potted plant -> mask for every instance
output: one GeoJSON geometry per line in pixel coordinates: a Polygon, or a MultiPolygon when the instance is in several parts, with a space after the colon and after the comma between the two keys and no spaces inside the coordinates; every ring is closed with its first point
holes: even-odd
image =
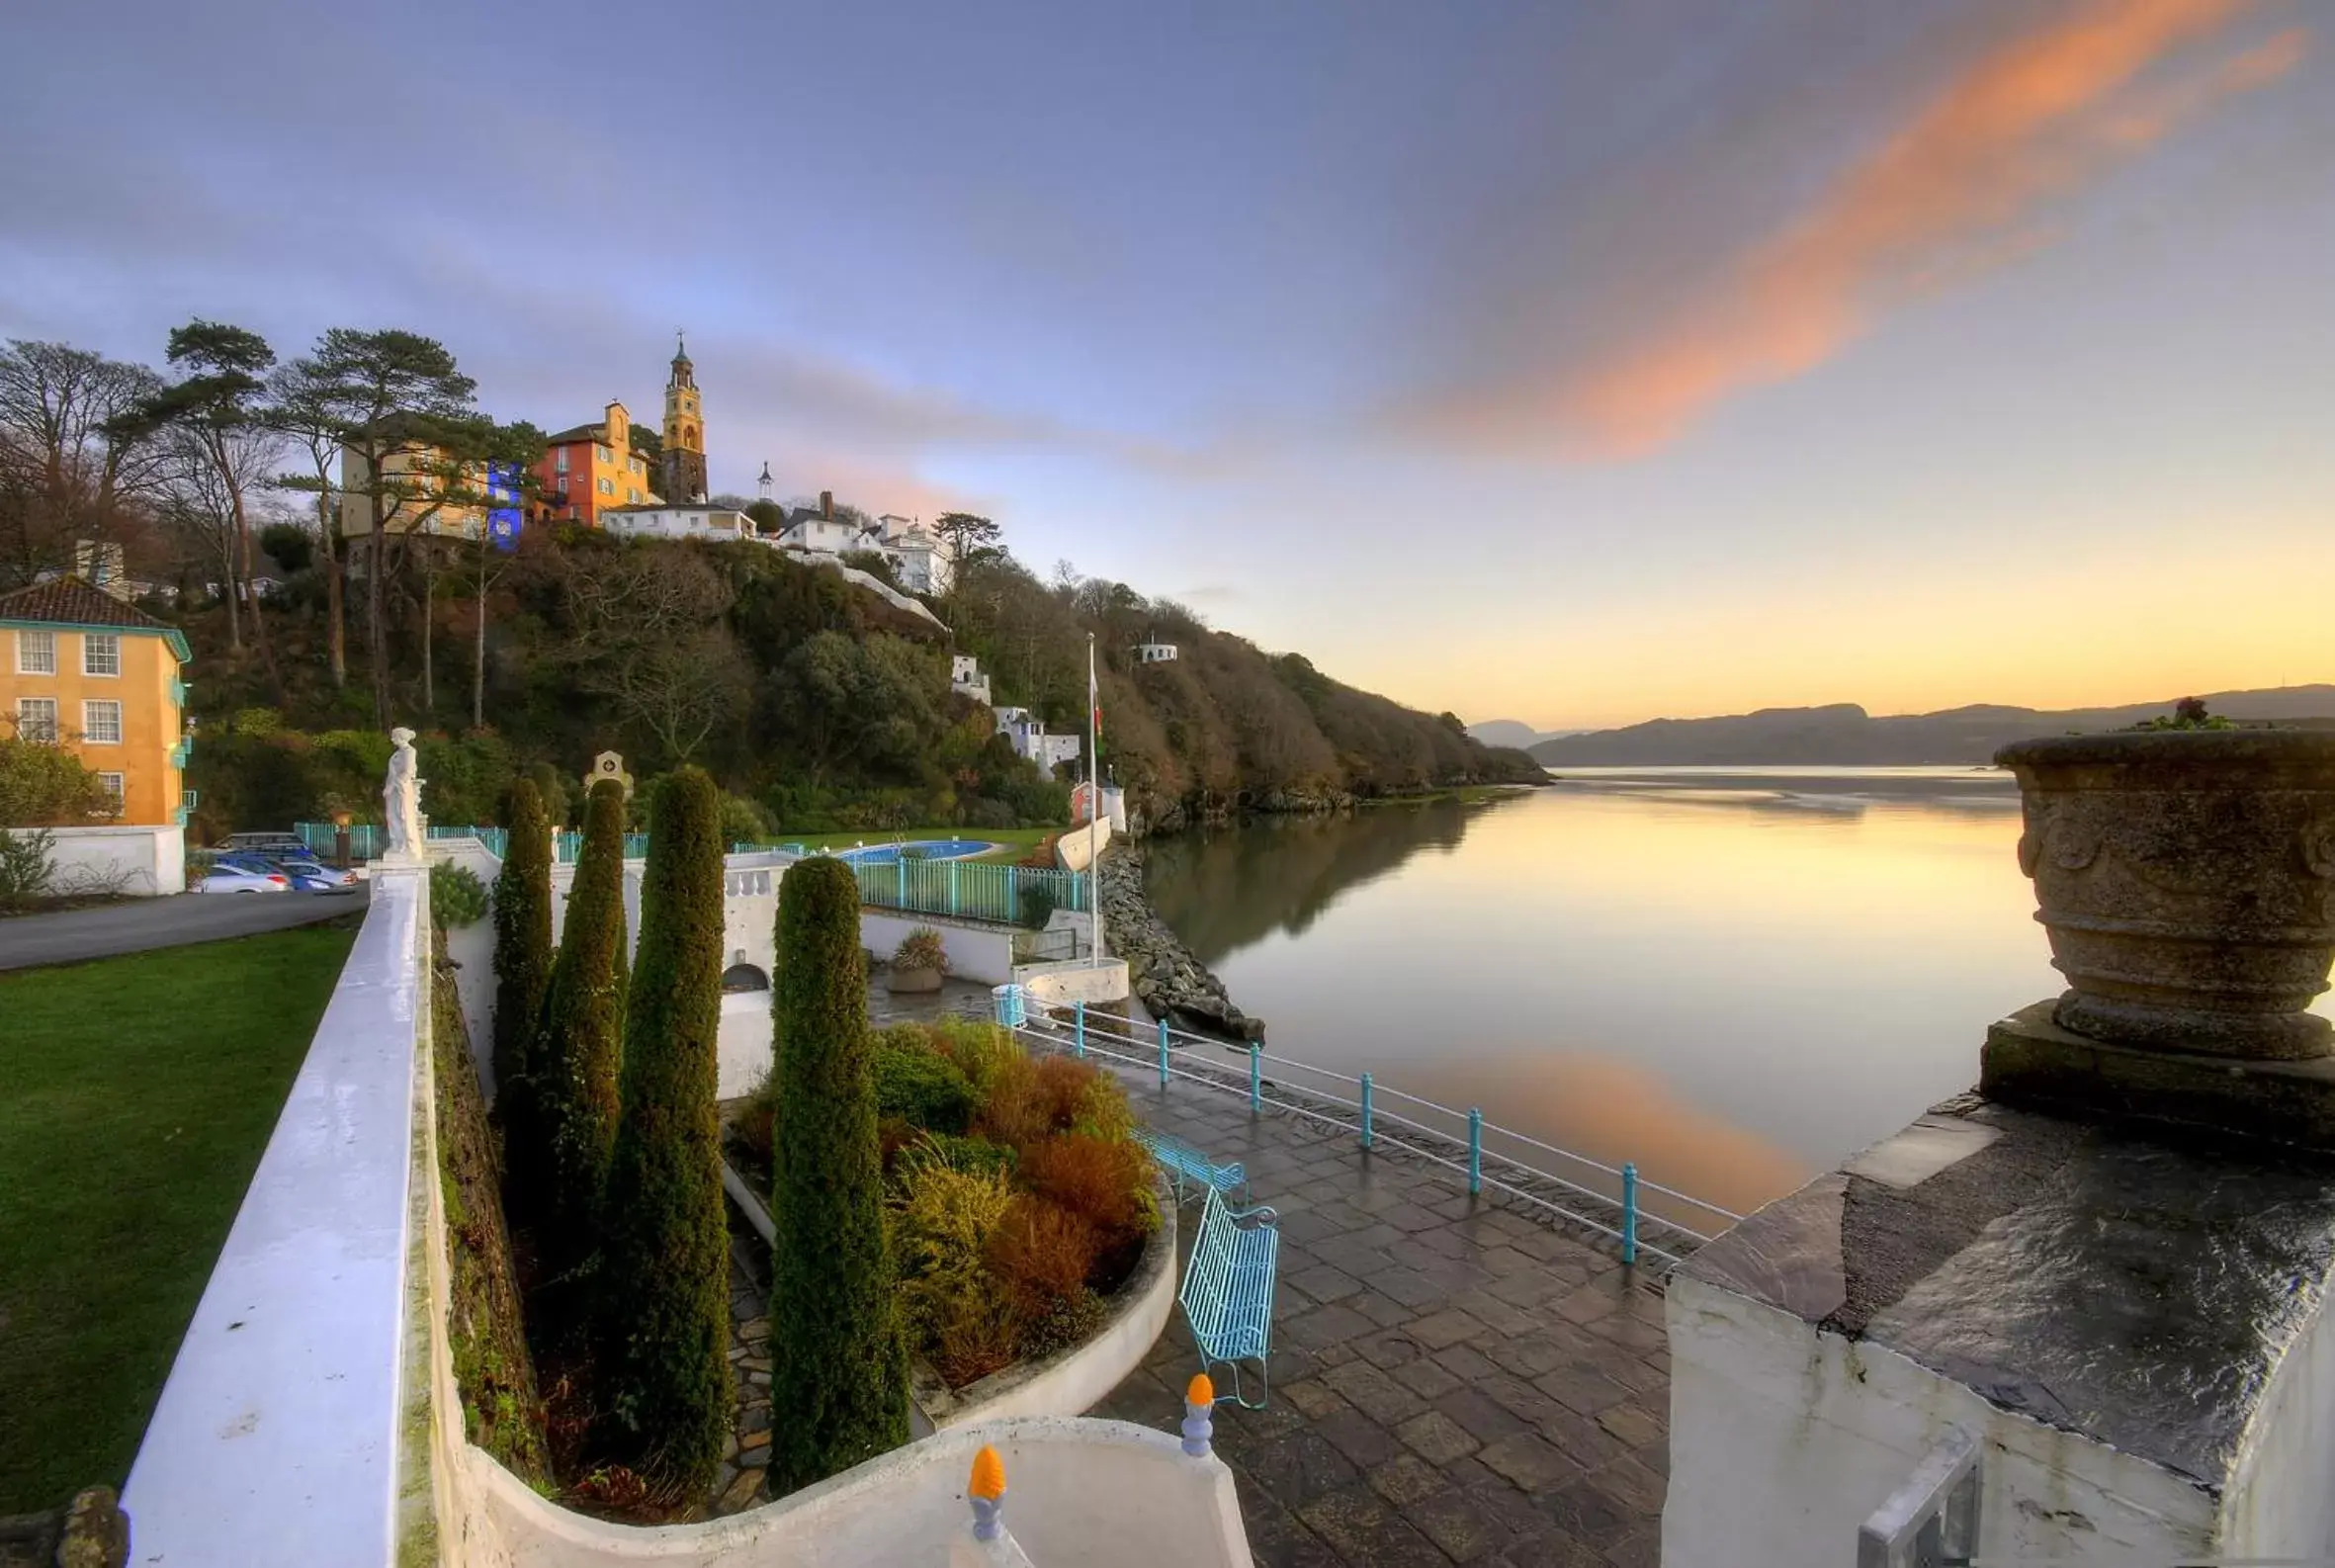
{"type": "Polygon", "coordinates": [[[887,983],[888,990],[894,993],[918,993],[939,991],[947,970],[947,956],[941,933],[932,927],[919,926],[912,929],[894,951],[887,983]]]}
{"type": "Polygon", "coordinates": [[[2054,960],[2071,984],[2054,1010],[2057,1024],[2080,1034],[2132,1046],[2250,1059],[2302,1059],[2335,1051],[2328,1022],[2304,1010],[2325,988],[2335,949],[2335,732],[2231,728],[2192,699],[2173,717],[2133,731],[2034,740],[2004,747],[1995,760],[2016,773],[2023,792],[2022,871],[2032,879],[2054,960]]]}

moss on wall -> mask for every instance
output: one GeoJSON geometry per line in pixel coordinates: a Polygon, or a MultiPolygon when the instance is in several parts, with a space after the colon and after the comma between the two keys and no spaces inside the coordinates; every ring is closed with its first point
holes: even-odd
{"type": "Polygon", "coordinates": [[[534,1487],[551,1484],[544,1410],[526,1338],[513,1259],[501,1202],[500,1151],[490,1128],[442,932],[435,935],[437,967],[433,987],[433,1052],[441,1186],[447,1224],[451,1271],[450,1344],[469,1438],[534,1487]]]}

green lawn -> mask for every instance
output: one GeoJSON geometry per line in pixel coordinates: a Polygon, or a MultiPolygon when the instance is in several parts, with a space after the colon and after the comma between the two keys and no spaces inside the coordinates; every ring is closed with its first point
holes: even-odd
{"type": "Polygon", "coordinates": [[[1017,860],[1048,833],[1067,829],[1042,828],[928,828],[901,830],[866,829],[805,834],[780,831],[774,838],[779,845],[799,843],[813,849],[847,848],[861,843],[880,844],[904,838],[910,841],[947,839],[959,837],[1001,844],[1005,847],[971,858],[978,860],[1017,860]]]}
{"type": "Polygon", "coordinates": [[[55,1506],[83,1485],[123,1483],[156,1397],[355,935],[340,923],[0,976],[0,1516],[55,1506]]]}

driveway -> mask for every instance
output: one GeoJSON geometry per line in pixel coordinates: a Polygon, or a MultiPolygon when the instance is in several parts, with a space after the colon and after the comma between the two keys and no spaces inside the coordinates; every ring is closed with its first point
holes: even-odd
{"type": "Polygon", "coordinates": [[[362,882],[353,894],[298,893],[234,895],[177,895],[55,913],[0,918],[0,971],[66,963],[279,930],[365,911],[371,886],[362,882]]]}

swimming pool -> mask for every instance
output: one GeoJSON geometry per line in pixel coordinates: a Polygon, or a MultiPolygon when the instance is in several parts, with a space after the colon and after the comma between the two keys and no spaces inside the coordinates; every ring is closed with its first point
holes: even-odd
{"type": "Polygon", "coordinates": [[[891,864],[902,858],[904,851],[908,859],[948,860],[965,858],[1001,847],[994,842],[953,838],[940,840],[919,840],[907,843],[883,843],[833,851],[836,857],[858,864],[891,864]]]}

